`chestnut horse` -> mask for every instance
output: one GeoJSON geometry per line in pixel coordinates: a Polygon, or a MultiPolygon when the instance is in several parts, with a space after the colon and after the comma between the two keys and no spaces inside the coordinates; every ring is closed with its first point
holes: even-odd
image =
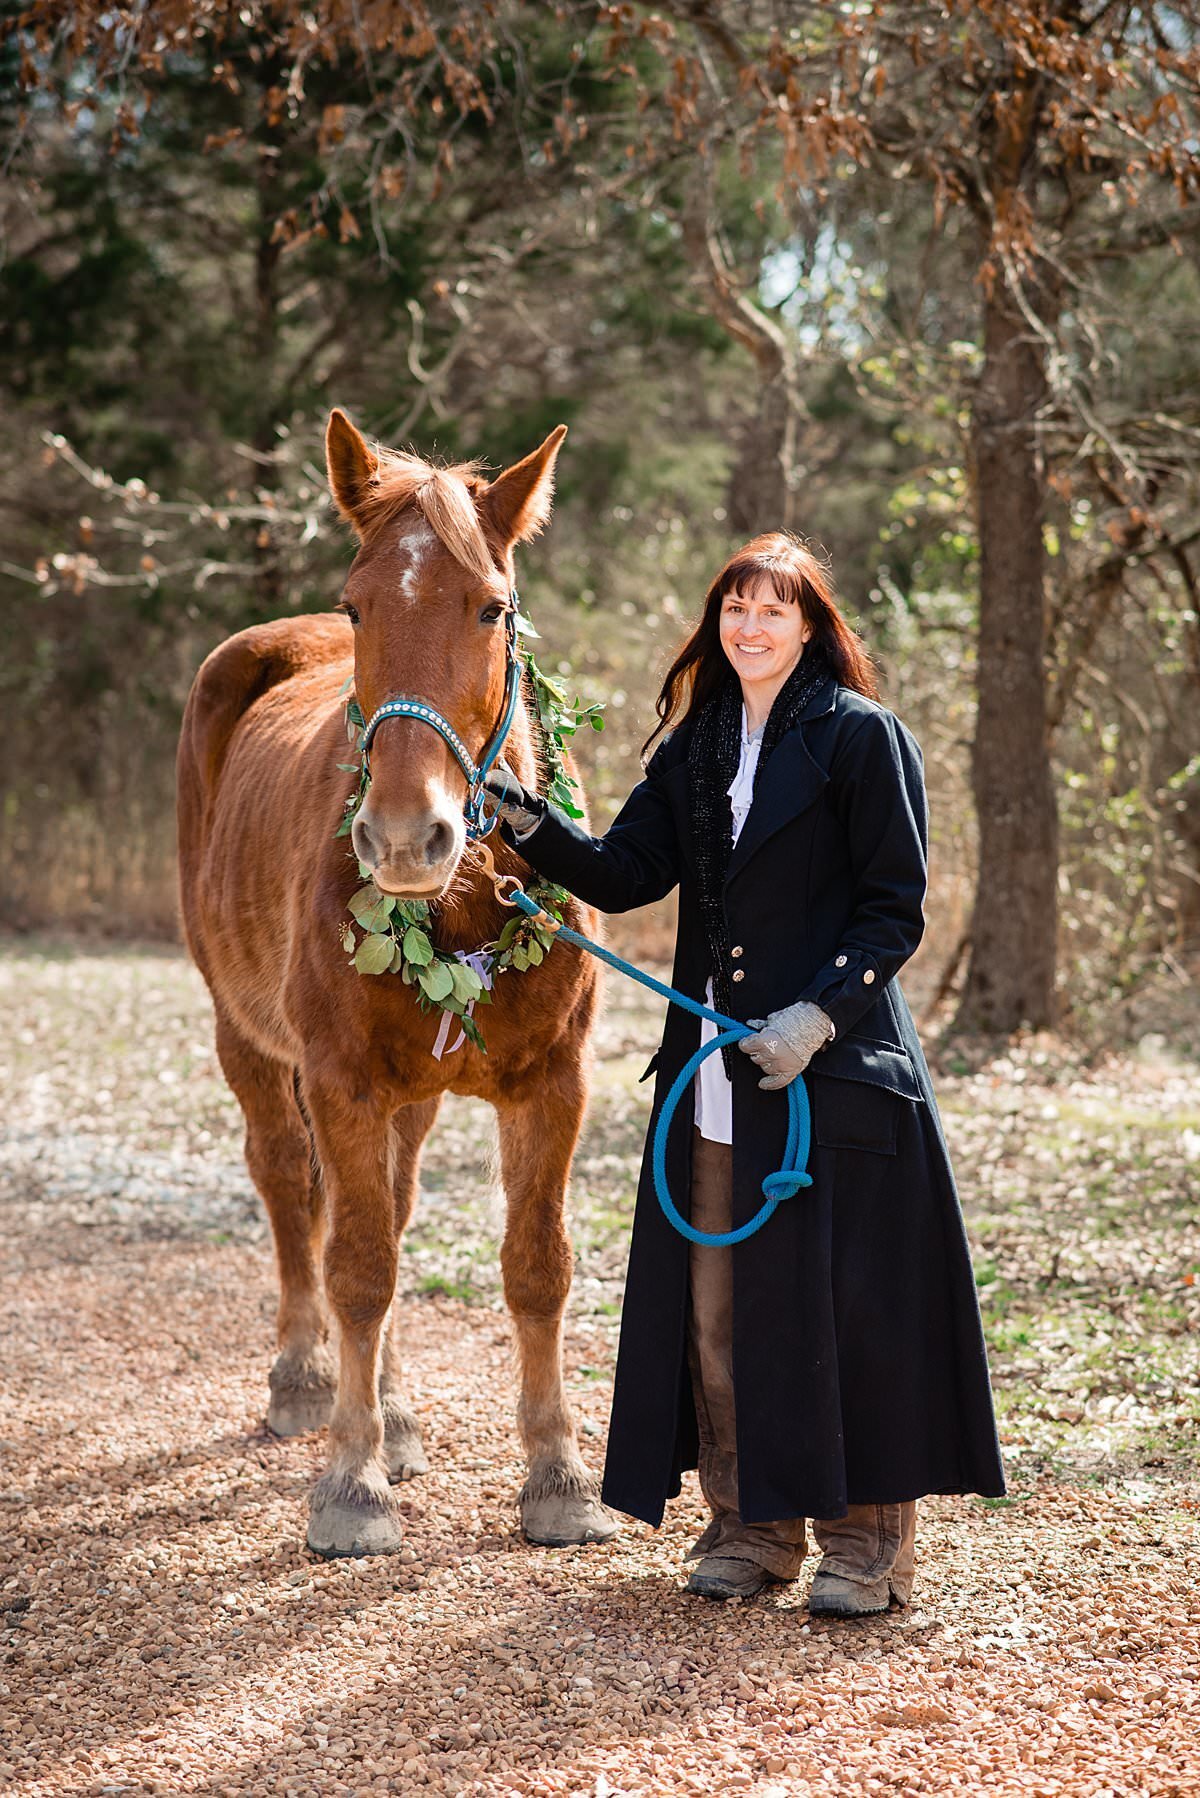
{"type": "MultiPolygon", "coordinates": [[[[428,1014],[397,975],[360,975],[340,945],[361,860],[383,893],[430,901],[439,945],[470,950],[495,940],[506,918],[467,838],[463,774],[442,737],[419,718],[389,717],[371,744],[371,783],[349,839],[335,835],[356,777],[346,771],[345,687],[349,674],[364,716],[399,694],[434,706],[477,755],[502,713],[514,545],[536,534],[550,513],[554,464],[564,428],[489,484],[471,464],[438,469],[417,457],[370,447],[341,411],[332,412],[325,441],[332,497],[360,540],[336,615],[299,616],[248,629],[221,645],[201,667],[185,710],[178,764],[180,896],[188,944],[213,996],[220,1063],[245,1115],[247,1165],[271,1217],[281,1289],[268,1425],[283,1436],[330,1424],[330,1461],[312,1496],[307,1541],[325,1556],[394,1552],[403,1532],[390,1484],[427,1469],[418,1424],[401,1397],[399,1325],[393,1305],[400,1239],[417,1198],[419,1153],[446,1090],[487,1099],[497,1109],[507,1216],[501,1259],[505,1297],[514,1321],[521,1380],[518,1416],[529,1468],[519,1507],[526,1536],[544,1544],[608,1538],[616,1528],[581,1460],[561,1372],[561,1324],[573,1266],[563,1199],[585,1103],[586,1048],[598,990],[594,963],[562,943],[537,968],[501,976],[484,1015],[486,1054],[468,1044],[439,1060],[432,1053],[441,1013],[428,1014]],[[326,1300],[337,1325],[337,1378],[327,1347],[326,1300]]],[[[534,736],[523,694],[503,753],[526,785],[538,779],[534,736]]],[[[496,834],[490,839],[502,871],[523,870],[496,834]]],[[[592,916],[572,902],[573,920],[590,929],[592,916]]]]}

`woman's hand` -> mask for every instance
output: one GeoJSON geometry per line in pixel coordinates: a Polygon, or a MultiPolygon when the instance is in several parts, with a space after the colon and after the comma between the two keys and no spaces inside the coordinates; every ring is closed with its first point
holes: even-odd
{"type": "Polygon", "coordinates": [[[541,823],[546,811],[546,800],[526,790],[505,763],[500,759],[484,777],[482,784],[487,795],[497,802],[496,808],[502,820],[511,826],[518,837],[529,833],[541,823]]]}
{"type": "Polygon", "coordinates": [[[779,1090],[787,1086],[807,1068],[814,1054],[832,1037],[834,1028],[830,1019],[819,1007],[806,1001],[801,1001],[773,1013],[765,1020],[749,1020],[758,1034],[740,1040],[738,1046],[763,1070],[765,1077],[757,1083],[764,1090],[779,1090]]]}

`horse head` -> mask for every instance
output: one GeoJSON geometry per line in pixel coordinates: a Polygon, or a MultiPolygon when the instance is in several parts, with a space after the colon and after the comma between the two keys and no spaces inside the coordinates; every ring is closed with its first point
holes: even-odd
{"type": "MultiPolygon", "coordinates": [[[[332,411],[325,442],[329,483],[336,506],[358,535],[359,547],[346,580],[339,608],[354,626],[354,688],[365,718],[393,699],[420,701],[441,717],[476,761],[497,727],[504,707],[510,613],[514,599],[513,548],[542,529],[551,509],[555,459],[566,428],[559,425],[538,449],[488,483],[474,463],[439,468],[416,456],[370,445],[340,410],[332,411]]],[[[371,783],[352,830],[353,850],[384,892],[407,898],[436,899],[453,879],[467,842],[464,772],[444,737],[418,717],[387,715],[370,746],[371,783]]],[[[504,753],[518,772],[531,780],[533,769],[527,731],[520,731],[504,753]]]]}

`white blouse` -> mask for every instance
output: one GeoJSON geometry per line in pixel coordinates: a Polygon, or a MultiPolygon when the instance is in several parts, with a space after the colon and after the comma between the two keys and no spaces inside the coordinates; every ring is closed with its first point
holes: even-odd
{"type": "MultiPolygon", "coordinates": [[[[707,1057],[700,1067],[695,1087],[695,1124],[705,1138],[714,1142],[732,1143],[732,1087],[720,1052],[707,1057]]],[[[738,768],[728,792],[732,810],[733,841],[736,845],[752,802],[754,781],[765,725],[748,732],[746,714],[743,706],[741,729],[741,750],[738,768]]],[[[712,1041],[718,1034],[718,1027],[708,1020],[701,1020],[700,1045],[712,1041]]],[[[713,984],[710,978],[706,989],[705,1002],[711,1008],[714,1003],[713,984]]]]}

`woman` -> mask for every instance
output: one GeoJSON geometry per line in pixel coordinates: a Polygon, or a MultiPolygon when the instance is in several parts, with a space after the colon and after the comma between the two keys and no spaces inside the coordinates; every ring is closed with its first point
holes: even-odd
{"type": "MultiPolygon", "coordinates": [[[[660,744],[610,831],[595,839],[504,771],[491,782],[508,832],[532,866],[601,910],[622,912],[680,889],[674,985],[753,1026],[757,1033],[707,1059],[694,1088],[694,1120],[677,1113],[667,1162],[672,1193],[690,1195],[690,1221],[710,1234],[741,1225],[761,1206],[763,1177],[782,1165],[787,1119],[779,1090],[807,1072],[813,1116],[812,1187],[781,1205],[759,1232],[734,1248],[688,1245],[657,1206],[647,1146],[633,1232],[603,1492],[606,1503],[657,1526],[685,1468],[697,1466],[712,1522],[693,1550],[688,1590],[717,1598],[753,1595],[769,1581],[795,1579],[805,1552],[805,1518],[823,1554],[808,1601],[812,1613],[859,1618],[909,1601],[917,1499],[926,1494],[1005,1491],[972,1272],[952,1174],[924,1056],[896,976],[922,938],[927,816],[919,747],[906,728],[878,703],[869,659],[837,609],[827,571],[798,540],[779,532],[752,540],[726,563],[708,591],[701,620],[668,672],[658,703],[660,744]]],[[[655,1117],[677,1072],[712,1027],[670,1006],[656,1067],[655,1117]]]]}

